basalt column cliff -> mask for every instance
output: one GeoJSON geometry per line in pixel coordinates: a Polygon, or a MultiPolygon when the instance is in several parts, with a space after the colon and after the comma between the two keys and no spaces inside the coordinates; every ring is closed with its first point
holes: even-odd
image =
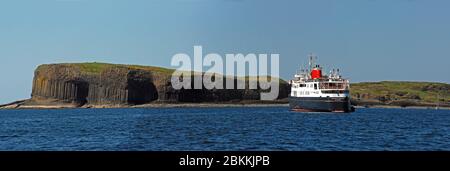
{"type": "MultiPolygon", "coordinates": [[[[252,100],[259,100],[260,94],[263,90],[258,89],[254,90],[248,89],[248,83],[246,89],[215,89],[211,90],[205,89],[188,89],[177,90],[173,89],[170,81],[173,70],[163,68],[139,66],[92,63],[84,63],[82,64],[61,64],[41,65],[36,69],[33,83],[32,98],[24,103],[24,105],[33,106],[57,106],[70,107],[93,106],[120,106],[145,104],[155,102],[165,102],[169,103],[178,102],[218,102],[252,100]]],[[[289,85],[285,82],[281,80],[279,98],[286,98],[289,90],[289,85]]],[[[224,82],[237,80],[226,77],[224,82]]],[[[250,79],[246,79],[247,83],[254,80],[250,79]]]]}

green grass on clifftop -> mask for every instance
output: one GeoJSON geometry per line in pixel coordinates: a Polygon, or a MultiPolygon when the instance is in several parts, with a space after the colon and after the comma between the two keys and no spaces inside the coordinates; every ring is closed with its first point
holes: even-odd
{"type": "Polygon", "coordinates": [[[99,73],[106,69],[110,67],[123,67],[133,69],[138,69],[142,70],[158,72],[162,73],[169,74],[173,73],[174,70],[160,67],[147,66],[133,65],[113,64],[105,63],[77,63],[73,64],[68,64],[71,65],[78,66],[80,67],[82,71],[92,73],[99,73]]]}
{"type": "Polygon", "coordinates": [[[76,66],[80,68],[82,72],[93,73],[100,73],[104,70],[110,67],[116,66],[114,64],[100,63],[79,63],[77,64],[68,64],[66,65],[76,66]]]}
{"type": "MultiPolygon", "coordinates": [[[[70,63],[54,64],[57,65],[62,65],[79,68],[81,72],[96,74],[100,73],[106,69],[113,67],[123,67],[131,69],[137,69],[149,71],[158,72],[166,74],[171,74],[175,70],[159,67],[147,66],[133,65],[115,64],[91,62],[93,63],[70,63]]],[[[38,70],[46,69],[45,68],[50,65],[42,65],[38,67],[38,70]]]]}

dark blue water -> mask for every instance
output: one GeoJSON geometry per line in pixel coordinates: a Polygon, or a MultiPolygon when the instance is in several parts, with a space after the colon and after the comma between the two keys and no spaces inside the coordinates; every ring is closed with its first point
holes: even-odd
{"type": "Polygon", "coordinates": [[[422,150],[450,150],[450,110],[390,109],[358,109],[356,113],[346,114],[314,113],[305,113],[289,112],[287,108],[281,107],[274,108],[197,108],[145,109],[81,109],[59,110],[0,110],[0,150],[152,150],[290,150],[422,150]]]}

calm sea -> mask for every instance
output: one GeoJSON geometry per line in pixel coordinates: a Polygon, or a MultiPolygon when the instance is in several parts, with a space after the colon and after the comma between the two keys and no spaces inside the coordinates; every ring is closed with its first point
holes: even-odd
{"type": "Polygon", "coordinates": [[[183,150],[243,150],[247,151],[260,150],[292,151],[327,150],[446,150],[450,150],[450,110],[392,109],[357,109],[356,113],[346,114],[316,113],[306,113],[290,112],[286,107],[254,108],[163,108],[141,109],[78,109],[56,110],[0,110],[0,150],[127,150],[140,151],[183,150]]]}

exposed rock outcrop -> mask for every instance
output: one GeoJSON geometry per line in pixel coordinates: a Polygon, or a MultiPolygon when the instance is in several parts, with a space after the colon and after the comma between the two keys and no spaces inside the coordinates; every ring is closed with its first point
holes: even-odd
{"type": "MultiPolygon", "coordinates": [[[[32,106],[49,106],[66,105],[74,107],[79,107],[89,105],[136,105],[145,104],[157,101],[162,102],[219,102],[249,100],[259,100],[262,90],[258,89],[254,90],[248,89],[248,83],[246,89],[215,89],[211,90],[205,89],[190,89],[174,90],[170,81],[173,70],[154,67],[92,63],[85,63],[81,64],[61,64],[41,65],[36,69],[33,83],[32,98],[24,103],[25,105],[32,106]]],[[[286,98],[289,92],[289,85],[285,82],[281,80],[280,87],[279,99],[286,98]]],[[[228,78],[223,79],[227,81],[236,81],[236,79],[228,78]]]]}

